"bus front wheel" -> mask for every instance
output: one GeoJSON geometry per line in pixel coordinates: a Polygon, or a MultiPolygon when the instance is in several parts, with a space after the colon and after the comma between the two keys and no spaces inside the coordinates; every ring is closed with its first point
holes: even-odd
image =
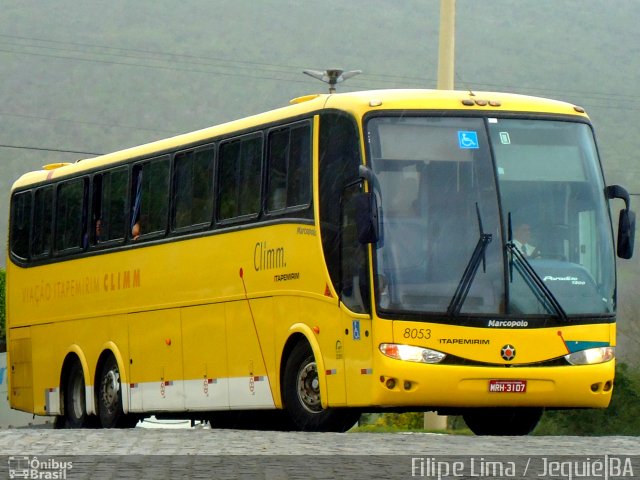
{"type": "Polygon", "coordinates": [[[64,396],[64,418],[62,423],[65,428],[82,428],[86,426],[88,416],[86,411],[85,394],[86,396],[83,370],[79,362],[74,361],[71,366],[68,375],[65,387],[64,396]]]}
{"type": "Polygon", "coordinates": [[[360,415],[357,411],[346,409],[322,409],[317,365],[312,350],[308,343],[302,342],[295,346],[286,362],[283,380],[283,399],[285,408],[294,426],[303,431],[321,431],[344,432],[353,426],[357,421],[360,415]]]}
{"type": "Polygon", "coordinates": [[[534,430],[542,416],[543,412],[543,408],[526,408],[481,408],[473,409],[463,414],[463,419],[471,431],[477,435],[495,435],[514,436],[527,435],[534,430]]]}
{"type": "Polygon", "coordinates": [[[122,393],[119,369],[115,357],[111,356],[105,362],[101,371],[100,380],[98,391],[98,406],[100,422],[103,428],[125,428],[134,427],[138,419],[130,415],[125,415],[122,406],[122,393]]]}

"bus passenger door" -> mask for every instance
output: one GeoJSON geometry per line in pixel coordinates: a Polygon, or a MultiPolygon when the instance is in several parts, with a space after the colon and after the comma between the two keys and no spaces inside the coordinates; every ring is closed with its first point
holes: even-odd
{"type": "Polygon", "coordinates": [[[343,309],[342,317],[344,328],[344,353],[346,377],[347,406],[353,406],[364,405],[370,402],[373,376],[372,359],[372,333],[371,329],[372,321],[370,317],[363,315],[356,315],[343,309]]]}
{"type": "Polygon", "coordinates": [[[368,260],[368,245],[360,243],[356,226],[357,204],[354,199],[360,192],[360,186],[345,189],[343,200],[344,207],[342,212],[340,249],[341,277],[340,281],[341,317],[344,335],[344,353],[346,376],[347,406],[366,404],[370,399],[373,374],[372,365],[372,322],[370,314],[371,305],[368,260]]]}
{"type": "Polygon", "coordinates": [[[179,309],[173,309],[130,314],[129,319],[130,384],[130,410],[135,411],[179,411],[184,409],[184,392],[180,314],[179,309]]]}

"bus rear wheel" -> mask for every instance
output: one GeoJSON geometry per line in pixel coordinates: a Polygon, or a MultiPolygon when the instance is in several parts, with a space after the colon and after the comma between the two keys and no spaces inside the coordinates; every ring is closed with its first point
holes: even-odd
{"type": "Polygon", "coordinates": [[[122,406],[122,393],[119,369],[115,357],[111,356],[105,362],[101,371],[98,390],[98,406],[100,422],[103,428],[129,428],[134,427],[137,423],[137,418],[133,416],[124,414],[122,406]]]}
{"type": "Polygon", "coordinates": [[[86,407],[86,400],[85,383],[83,370],[79,362],[75,361],[71,366],[68,374],[64,392],[64,418],[61,424],[66,428],[82,428],[86,426],[88,418],[86,407]]]}
{"type": "Polygon", "coordinates": [[[477,435],[492,435],[515,436],[527,435],[534,430],[542,416],[543,412],[543,408],[477,408],[469,411],[463,414],[463,419],[471,431],[477,435]]]}
{"type": "Polygon", "coordinates": [[[283,399],[285,408],[294,426],[302,431],[344,432],[353,426],[360,417],[360,412],[348,409],[322,409],[317,365],[311,348],[307,342],[301,342],[295,346],[286,362],[283,380],[283,399]]]}

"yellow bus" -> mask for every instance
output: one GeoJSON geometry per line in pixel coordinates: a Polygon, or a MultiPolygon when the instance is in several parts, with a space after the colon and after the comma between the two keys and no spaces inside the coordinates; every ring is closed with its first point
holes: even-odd
{"type": "Polygon", "coordinates": [[[125,427],[148,415],[212,419],[213,425],[231,425],[244,416],[256,428],[275,418],[279,428],[315,431],[344,431],[354,424],[362,411],[431,411],[461,415],[476,434],[528,434],[547,408],[606,408],[613,390],[616,336],[615,245],[608,199],[621,198],[626,202],[619,215],[617,255],[631,258],[635,218],[623,187],[605,185],[590,121],[582,108],[562,102],[511,94],[420,90],[383,90],[306,96],[270,112],[75,163],[50,165],[21,177],[12,187],[7,267],[8,341],[11,407],[56,418],[58,427],[125,427]]]}

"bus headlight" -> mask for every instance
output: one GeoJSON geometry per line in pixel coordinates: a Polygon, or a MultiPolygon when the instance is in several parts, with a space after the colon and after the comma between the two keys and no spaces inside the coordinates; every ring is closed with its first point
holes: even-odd
{"type": "Polygon", "coordinates": [[[384,343],[379,346],[380,350],[384,355],[395,359],[414,362],[432,364],[441,362],[446,356],[444,353],[429,349],[415,346],[400,344],[392,344],[384,343]]]}
{"type": "Polygon", "coordinates": [[[565,355],[565,359],[572,365],[587,365],[603,363],[610,361],[615,357],[615,347],[599,347],[584,350],[565,355]]]}

